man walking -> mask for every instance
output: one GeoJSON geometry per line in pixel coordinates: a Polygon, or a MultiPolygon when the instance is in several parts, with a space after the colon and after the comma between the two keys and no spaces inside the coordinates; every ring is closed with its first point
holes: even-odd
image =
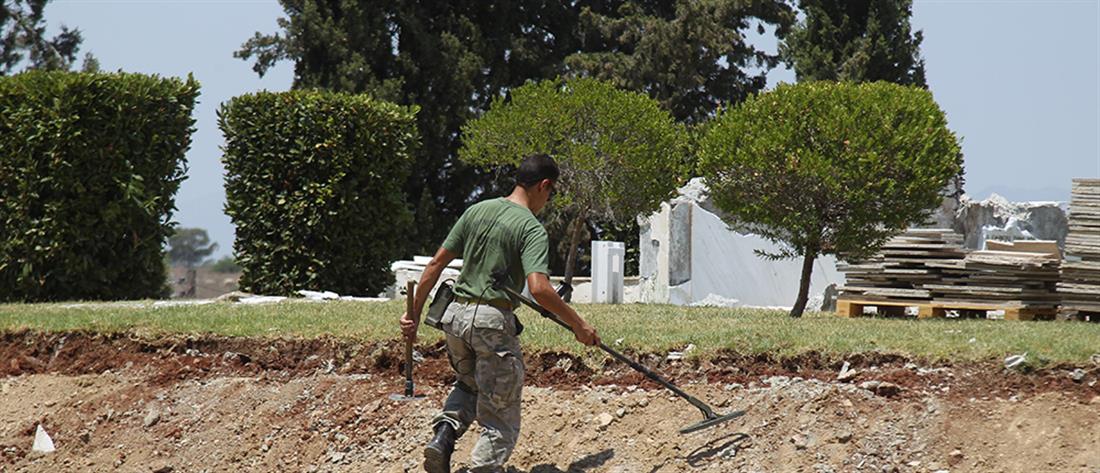
{"type": "Polygon", "coordinates": [[[458,379],[444,403],[442,412],[433,419],[434,436],[424,450],[426,470],[430,473],[448,473],[455,441],[476,419],[483,429],[471,455],[471,473],[501,472],[515,446],[520,430],[521,393],[524,376],[524,365],[518,339],[518,321],[511,310],[518,304],[503,291],[493,288],[492,274],[505,273],[510,286],[518,292],[522,290],[524,282],[537,302],[558,316],[572,328],[577,340],[586,345],[596,345],[600,340],[595,330],[558,296],[548,280],[548,234],[535,217],[550,199],[560,171],[551,157],[542,154],[525,157],[515,173],[515,188],[508,197],[485,200],[472,206],[462,215],[426,268],[417,287],[413,311],[402,316],[401,327],[405,338],[415,339],[423,307],[444,268],[456,257],[464,258],[463,267],[454,287],[455,297],[440,320],[440,326],[446,332],[448,356],[458,379]]]}

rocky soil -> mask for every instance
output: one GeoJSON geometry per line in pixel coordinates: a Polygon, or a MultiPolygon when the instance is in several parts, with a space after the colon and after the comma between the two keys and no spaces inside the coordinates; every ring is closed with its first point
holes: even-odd
{"type": "MultiPolygon", "coordinates": [[[[788,360],[723,354],[710,361],[671,361],[659,353],[641,358],[720,411],[746,410],[744,417],[694,434],[680,435],[678,429],[702,419],[698,410],[621,365],[588,366],[570,355],[544,353],[527,356],[528,386],[524,392],[524,432],[509,466],[513,472],[964,472],[1100,472],[1100,366],[1061,366],[1028,373],[1006,371],[999,363],[926,365],[889,354],[833,360],[810,354],[788,360]],[[850,372],[837,380],[845,360],[850,372]]],[[[213,338],[143,338],[132,335],[42,334],[27,332],[0,335],[0,471],[142,471],[146,472],[259,471],[420,471],[420,449],[429,436],[429,424],[452,380],[442,346],[420,346],[424,359],[416,368],[418,387],[427,399],[410,402],[392,402],[387,395],[402,391],[400,348],[395,343],[370,345],[334,339],[304,341],[213,338]],[[35,429],[40,423],[52,437],[58,451],[47,454],[31,452],[35,429]]],[[[460,440],[456,466],[461,467],[476,437],[476,428],[460,440]]]]}

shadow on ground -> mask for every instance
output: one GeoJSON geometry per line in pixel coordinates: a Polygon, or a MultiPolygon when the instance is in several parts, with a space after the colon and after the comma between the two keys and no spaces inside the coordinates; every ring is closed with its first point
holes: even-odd
{"type": "MultiPolygon", "coordinates": [[[[602,466],[609,460],[614,457],[614,449],[608,449],[597,453],[590,454],[578,460],[570,463],[564,470],[555,465],[547,464],[537,465],[526,471],[510,467],[506,473],[583,473],[602,466]]],[[[457,473],[466,473],[465,468],[457,473]]]]}

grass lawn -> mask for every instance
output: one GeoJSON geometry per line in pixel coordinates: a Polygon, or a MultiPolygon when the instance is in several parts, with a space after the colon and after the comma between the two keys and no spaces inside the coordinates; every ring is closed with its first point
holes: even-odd
{"type": "MultiPolygon", "coordinates": [[[[578,305],[576,309],[594,325],[609,346],[621,339],[619,347],[652,352],[680,349],[691,343],[697,347],[690,355],[705,356],[726,348],[744,354],[769,353],[782,356],[814,351],[833,356],[864,352],[896,353],[930,361],[1003,359],[1007,355],[1026,352],[1038,365],[1063,362],[1085,364],[1093,353],[1100,353],[1100,324],[1073,322],[1013,322],[997,320],[908,320],[871,318],[845,319],[829,313],[809,313],[801,319],[793,319],[776,310],[700,308],[632,304],[628,305],[578,305]]],[[[294,301],[262,305],[223,304],[153,307],[151,301],[110,304],[0,304],[0,330],[129,332],[152,337],[161,334],[208,334],[256,337],[315,337],[325,335],[369,341],[398,338],[397,320],[404,309],[404,301],[318,303],[294,301]]],[[[571,335],[526,308],[518,313],[527,328],[521,338],[526,349],[595,353],[574,342],[571,335]]],[[[421,328],[421,343],[439,340],[441,332],[425,327],[421,328]]]]}

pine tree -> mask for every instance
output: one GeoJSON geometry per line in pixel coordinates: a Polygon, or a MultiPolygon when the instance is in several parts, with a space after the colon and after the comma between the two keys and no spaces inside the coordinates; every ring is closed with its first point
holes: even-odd
{"type": "Polygon", "coordinates": [[[884,81],[927,88],[924,64],[919,51],[923,36],[921,31],[912,32],[910,21],[912,14],[912,0],[800,0],[799,5],[805,15],[804,19],[794,26],[781,44],[779,52],[786,64],[794,69],[798,81],[826,80],[863,82],[884,81]]]}

